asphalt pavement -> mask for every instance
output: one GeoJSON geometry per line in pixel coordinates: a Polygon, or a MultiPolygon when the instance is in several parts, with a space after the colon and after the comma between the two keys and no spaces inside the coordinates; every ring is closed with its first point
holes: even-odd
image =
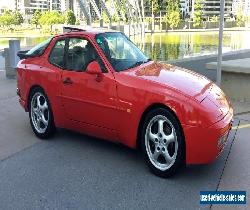
{"type": "Polygon", "coordinates": [[[247,205],[233,205],[231,206],[215,205],[211,208],[214,210],[225,209],[250,209],[249,199],[250,199],[249,193],[250,191],[250,155],[249,151],[250,147],[250,140],[249,136],[250,132],[250,113],[239,114],[234,118],[238,120],[239,124],[235,138],[230,153],[228,157],[227,163],[222,175],[222,178],[219,185],[218,190],[224,190],[247,191],[247,205]]]}
{"type": "Polygon", "coordinates": [[[169,179],[162,179],[150,173],[144,162],[140,153],[123,146],[62,129],[59,129],[54,138],[48,141],[41,141],[35,137],[29,124],[28,114],[20,106],[15,92],[16,80],[7,80],[2,76],[0,80],[0,196],[0,209],[112,209],[208,209],[212,206],[199,204],[199,191],[204,190],[228,189],[249,190],[249,183],[247,176],[249,177],[249,163],[248,155],[249,143],[247,135],[243,140],[235,141],[241,138],[238,131],[245,132],[249,131],[244,128],[237,131],[237,126],[242,122],[247,123],[247,118],[235,118],[234,124],[235,128],[230,135],[228,144],[222,154],[214,163],[207,165],[189,166],[181,171],[176,176],[169,179]],[[247,163],[238,165],[236,161],[242,161],[241,157],[247,163]],[[236,164],[237,168],[230,168],[231,164],[236,164]],[[236,179],[235,174],[240,174],[240,179],[236,179]],[[239,181],[243,179],[244,183],[239,181]]]}

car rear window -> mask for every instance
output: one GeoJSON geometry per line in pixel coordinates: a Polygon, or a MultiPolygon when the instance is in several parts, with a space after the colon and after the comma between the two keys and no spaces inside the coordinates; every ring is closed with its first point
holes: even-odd
{"type": "Polygon", "coordinates": [[[53,37],[50,38],[42,42],[31,49],[26,53],[26,55],[37,56],[39,56],[43,54],[46,48],[47,48],[51,41],[53,37]]]}

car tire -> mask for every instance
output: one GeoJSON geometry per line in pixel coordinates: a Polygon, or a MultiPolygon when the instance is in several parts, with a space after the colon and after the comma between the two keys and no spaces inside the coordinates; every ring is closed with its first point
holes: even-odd
{"type": "Polygon", "coordinates": [[[185,161],[185,143],[181,127],[179,122],[176,117],[172,112],[167,109],[163,108],[159,108],[152,110],[146,114],[142,127],[140,138],[141,146],[144,156],[146,162],[152,172],[156,175],[162,177],[169,177],[173,175],[184,165],[185,161]]]}
{"type": "Polygon", "coordinates": [[[54,135],[56,129],[55,127],[52,109],[48,98],[44,91],[40,88],[35,88],[31,91],[29,99],[29,113],[30,123],[33,131],[38,138],[43,139],[47,139],[54,135]]]}

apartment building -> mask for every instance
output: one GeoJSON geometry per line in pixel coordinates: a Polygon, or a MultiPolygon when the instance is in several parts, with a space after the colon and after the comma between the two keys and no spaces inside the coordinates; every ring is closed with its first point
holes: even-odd
{"type": "Polygon", "coordinates": [[[61,11],[63,12],[69,10],[73,10],[74,0],[61,0],[61,11]]]}
{"type": "MultiPolygon", "coordinates": [[[[211,17],[214,16],[219,16],[220,12],[220,0],[204,0],[203,3],[203,14],[205,18],[211,17]]],[[[225,17],[230,16],[232,13],[232,6],[233,0],[225,0],[225,9],[224,11],[225,17]]]]}
{"type": "Polygon", "coordinates": [[[43,0],[21,0],[20,5],[21,6],[17,9],[19,10],[24,14],[32,14],[36,11],[34,10],[39,10],[43,11],[48,9],[49,7],[49,1],[43,0]]]}
{"type": "MultiPolygon", "coordinates": [[[[4,11],[4,9],[13,10],[18,10],[25,15],[29,15],[33,14],[35,10],[39,10],[43,11],[48,10],[57,10],[63,12],[70,9],[74,11],[75,15],[79,18],[84,17],[83,10],[83,6],[85,5],[87,9],[92,15],[92,17],[95,17],[95,13],[92,6],[89,4],[91,0],[10,0],[6,1],[0,0],[0,13],[4,11]]],[[[243,5],[242,7],[245,14],[250,14],[250,0],[225,0],[225,15],[228,16],[237,12],[239,5],[243,5]]],[[[215,16],[219,15],[220,11],[220,0],[203,0],[203,12],[204,18],[210,17],[215,15],[215,16]]],[[[183,19],[191,17],[194,10],[194,5],[196,0],[180,0],[180,7],[181,15],[183,19]]],[[[152,17],[152,0],[143,0],[145,17],[152,17]]],[[[166,15],[167,0],[163,0],[159,2],[159,7],[162,16],[166,15]]],[[[95,0],[97,6],[100,8],[100,4],[99,0],[95,0]]],[[[142,0],[138,0],[140,6],[142,0]]],[[[158,17],[161,14],[156,14],[158,17]]]]}
{"type": "Polygon", "coordinates": [[[180,7],[181,15],[183,19],[188,18],[190,17],[192,9],[192,0],[180,0],[180,7]]]}
{"type": "Polygon", "coordinates": [[[20,11],[22,14],[27,15],[33,14],[35,10],[39,10],[43,11],[48,10],[57,10],[61,11],[61,1],[63,0],[9,0],[7,1],[0,1],[0,12],[3,12],[5,9],[13,11],[16,10],[20,11]]]}
{"type": "Polygon", "coordinates": [[[232,13],[233,15],[237,15],[238,13],[242,12],[244,16],[250,16],[250,0],[233,0],[232,9],[232,13]]]}
{"type": "Polygon", "coordinates": [[[48,3],[49,9],[52,10],[57,10],[61,11],[61,4],[62,0],[49,0],[48,3]]]}

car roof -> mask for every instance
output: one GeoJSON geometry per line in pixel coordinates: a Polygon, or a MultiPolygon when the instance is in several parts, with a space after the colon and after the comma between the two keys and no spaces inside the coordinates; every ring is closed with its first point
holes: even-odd
{"type": "Polygon", "coordinates": [[[78,27],[79,31],[77,31],[77,28],[73,28],[72,31],[68,31],[64,33],[54,36],[55,37],[66,36],[71,35],[69,36],[76,35],[86,35],[92,37],[93,37],[98,34],[102,33],[115,32],[120,32],[118,31],[106,28],[96,28],[98,27],[94,28],[95,27],[82,28],[78,27]]]}

